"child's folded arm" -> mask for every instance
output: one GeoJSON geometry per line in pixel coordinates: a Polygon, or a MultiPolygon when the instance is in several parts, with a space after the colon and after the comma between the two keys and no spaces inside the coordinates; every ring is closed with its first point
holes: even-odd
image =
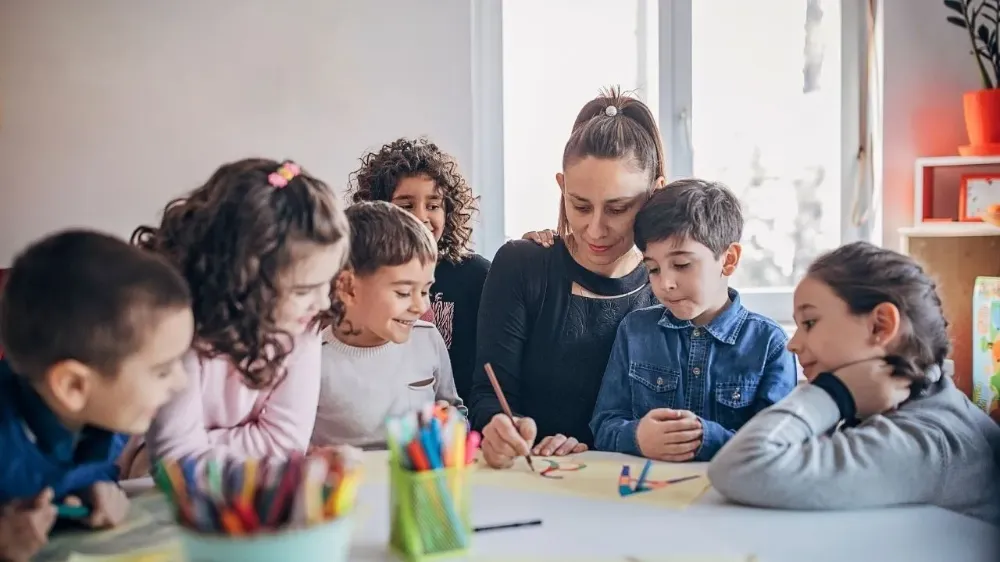
{"type": "MultiPolygon", "coordinates": [[[[786,340],[783,336],[772,341],[770,349],[757,389],[751,411],[755,415],[783,399],[795,388],[797,377],[796,363],[794,355],[788,351],[786,340]]],[[[737,428],[727,428],[716,422],[702,418],[703,438],[702,443],[693,460],[698,461],[710,461],[735,433],[737,428]]]]}
{"type": "Polygon", "coordinates": [[[623,322],[619,327],[598,395],[590,426],[595,438],[595,446],[596,450],[617,452],[637,456],[642,456],[636,435],[639,422],[634,416],[628,372],[629,366],[627,332],[623,322]]]}
{"type": "Polygon", "coordinates": [[[848,509],[928,502],[939,487],[941,475],[913,468],[921,466],[947,466],[948,455],[937,432],[912,420],[877,416],[856,427],[830,433],[843,418],[836,402],[823,388],[810,384],[795,389],[787,398],[751,419],[718,453],[709,466],[708,475],[714,487],[731,500],[751,505],[792,509],[848,509]]]}
{"type": "Polygon", "coordinates": [[[321,380],[320,373],[320,351],[321,343],[319,337],[310,336],[296,338],[296,347],[288,359],[286,374],[273,390],[256,419],[232,428],[219,428],[208,431],[208,440],[213,445],[222,445],[231,453],[237,456],[259,457],[271,454],[285,454],[295,451],[306,451],[313,431],[318,403],[321,380]]]}
{"type": "Polygon", "coordinates": [[[154,419],[146,436],[146,442],[152,462],[164,458],[179,458],[189,456],[201,456],[208,452],[211,448],[205,426],[200,378],[203,365],[195,351],[190,351],[183,359],[184,368],[188,374],[188,385],[160,409],[154,419]]]}
{"type": "Polygon", "coordinates": [[[716,454],[733,436],[736,432],[723,426],[717,422],[703,418],[699,418],[702,426],[702,441],[701,445],[696,452],[695,456],[692,460],[696,462],[703,462],[710,461],[716,454]]]}

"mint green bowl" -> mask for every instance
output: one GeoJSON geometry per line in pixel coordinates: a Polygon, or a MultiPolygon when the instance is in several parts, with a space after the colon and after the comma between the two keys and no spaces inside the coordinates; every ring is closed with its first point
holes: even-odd
{"type": "Polygon", "coordinates": [[[185,553],[187,562],[271,562],[283,560],[321,560],[325,562],[344,562],[348,560],[353,527],[351,517],[342,517],[312,527],[241,537],[198,533],[182,528],[180,535],[182,547],[185,553]]]}

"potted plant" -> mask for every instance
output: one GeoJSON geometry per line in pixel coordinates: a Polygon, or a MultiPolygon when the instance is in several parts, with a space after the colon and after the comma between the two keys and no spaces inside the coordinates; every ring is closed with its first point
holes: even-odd
{"type": "Polygon", "coordinates": [[[1000,154],[1000,50],[997,45],[1000,32],[1000,0],[944,0],[944,5],[954,14],[946,16],[947,21],[967,31],[972,47],[971,53],[977,63],[983,88],[979,90],[965,93],[963,100],[965,119],[970,145],[959,148],[962,155],[1000,154]]]}

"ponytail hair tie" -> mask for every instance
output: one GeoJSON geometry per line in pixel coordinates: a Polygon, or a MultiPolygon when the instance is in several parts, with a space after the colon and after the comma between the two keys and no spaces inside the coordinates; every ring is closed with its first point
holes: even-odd
{"type": "Polygon", "coordinates": [[[298,165],[291,161],[286,161],[275,171],[268,175],[268,183],[277,189],[283,188],[287,186],[289,181],[301,173],[301,169],[298,165]]]}

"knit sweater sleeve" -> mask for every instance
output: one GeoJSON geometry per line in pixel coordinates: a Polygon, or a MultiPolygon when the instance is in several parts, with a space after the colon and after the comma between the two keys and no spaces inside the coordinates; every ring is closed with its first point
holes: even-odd
{"type": "Polygon", "coordinates": [[[902,412],[888,416],[878,415],[867,419],[861,425],[833,431],[841,419],[836,403],[826,391],[808,383],[796,389],[784,400],[756,415],[720,450],[709,465],[708,474],[712,484],[721,494],[736,502],[764,507],[794,509],[855,509],[929,502],[941,485],[942,472],[923,470],[923,466],[948,466],[950,455],[939,430],[919,417],[902,412]]]}
{"type": "Polygon", "coordinates": [[[201,360],[195,351],[189,351],[183,360],[183,365],[188,375],[188,382],[185,388],[172,398],[167,404],[160,408],[151,425],[146,437],[151,459],[155,461],[164,458],[200,457],[210,451],[210,446],[204,420],[201,380],[205,373],[206,368],[211,369],[211,362],[201,360]]]}
{"type": "Polygon", "coordinates": [[[202,396],[202,379],[206,377],[226,378],[225,362],[220,360],[200,360],[193,351],[186,357],[184,363],[190,378],[187,387],[159,411],[147,435],[147,441],[153,460],[162,458],[201,457],[210,453],[223,456],[256,457],[272,454],[285,454],[307,448],[315,420],[320,384],[320,339],[310,335],[297,339],[295,348],[288,359],[286,377],[271,391],[264,391],[264,401],[255,417],[231,426],[208,429],[205,418],[205,408],[215,408],[237,413],[237,420],[251,415],[252,403],[242,404],[239,393],[226,391],[220,396],[202,396]]]}

